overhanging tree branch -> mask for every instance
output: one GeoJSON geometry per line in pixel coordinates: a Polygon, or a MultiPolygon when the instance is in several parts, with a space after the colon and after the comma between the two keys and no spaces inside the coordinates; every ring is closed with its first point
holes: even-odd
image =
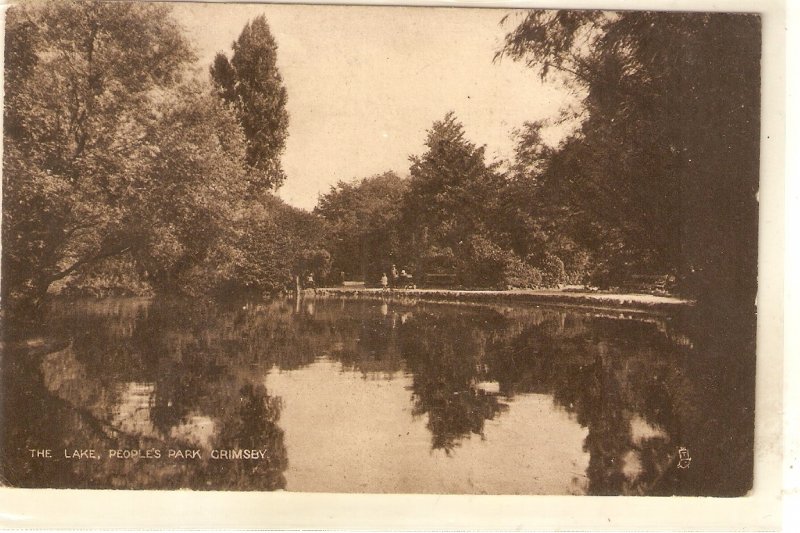
{"type": "Polygon", "coordinates": [[[133,245],[125,245],[123,246],[116,246],[104,251],[100,251],[92,255],[83,258],[77,261],[67,268],[59,272],[48,277],[47,282],[48,285],[54,282],[64,278],[83,266],[94,263],[100,260],[110,257],[122,254],[132,249],[133,245]]]}

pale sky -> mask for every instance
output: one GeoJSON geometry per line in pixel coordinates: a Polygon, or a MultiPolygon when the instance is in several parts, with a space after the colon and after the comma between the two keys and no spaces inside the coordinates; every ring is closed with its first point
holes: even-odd
{"type": "Polygon", "coordinates": [[[278,193],[289,204],[308,209],[339,180],[349,181],[392,170],[407,176],[410,155],[423,153],[427,129],[452,109],[464,125],[468,139],[487,148],[488,160],[512,155],[511,132],[525,121],[556,117],[560,108],[574,100],[561,85],[541,84],[535,72],[507,59],[493,64],[493,57],[510,25],[501,28],[499,21],[509,10],[485,9],[282,5],[184,4],[174,6],[174,12],[194,42],[204,70],[219,50],[230,54],[230,47],[247,21],[263,13],[278,44],[278,65],[288,92],[289,134],[282,162],[288,178],[278,193]]]}

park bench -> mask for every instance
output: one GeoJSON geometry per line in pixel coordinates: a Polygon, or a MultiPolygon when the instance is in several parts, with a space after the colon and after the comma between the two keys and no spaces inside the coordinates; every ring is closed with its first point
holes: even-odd
{"type": "Polygon", "coordinates": [[[457,281],[457,277],[456,274],[450,273],[426,273],[423,278],[424,285],[427,287],[450,287],[456,285],[457,281]]]}
{"type": "Polygon", "coordinates": [[[625,281],[621,284],[621,288],[634,292],[657,293],[667,293],[670,286],[671,276],[665,274],[663,275],[634,275],[629,279],[625,281]]]}

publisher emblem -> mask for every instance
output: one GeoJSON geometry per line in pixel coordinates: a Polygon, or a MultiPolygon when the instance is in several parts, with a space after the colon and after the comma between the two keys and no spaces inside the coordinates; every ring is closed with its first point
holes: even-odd
{"type": "Polygon", "coordinates": [[[680,447],[678,450],[678,468],[685,469],[689,468],[691,462],[691,458],[689,454],[688,449],[684,447],[680,447]]]}

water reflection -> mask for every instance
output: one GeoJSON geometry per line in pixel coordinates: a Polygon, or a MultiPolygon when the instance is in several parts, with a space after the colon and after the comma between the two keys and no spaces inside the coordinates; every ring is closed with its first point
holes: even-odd
{"type": "Polygon", "coordinates": [[[341,363],[324,357],[300,371],[270,373],[266,380],[268,389],[284,399],[283,422],[291,465],[286,474],[288,490],[334,492],[367,491],[389,493],[445,493],[510,494],[584,493],[587,483],[585,472],[590,457],[581,449],[586,432],[567,412],[552,409],[551,399],[540,394],[521,397],[505,415],[484,423],[482,429],[484,438],[464,438],[453,453],[431,447],[431,433],[426,415],[416,414],[409,392],[414,382],[410,374],[400,373],[390,380],[366,378],[359,373],[344,370],[341,363]],[[539,427],[547,427],[547,432],[531,432],[530,423],[534,416],[539,427]]]}
{"type": "Polygon", "coordinates": [[[432,447],[450,453],[463,439],[471,434],[483,436],[484,421],[494,419],[498,414],[508,409],[508,405],[499,400],[497,393],[491,393],[476,385],[487,376],[487,348],[493,336],[504,329],[501,315],[486,315],[482,313],[461,313],[459,319],[431,313],[421,314],[403,325],[402,345],[401,349],[413,376],[414,415],[428,415],[428,428],[432,434],[432,447]]]}
{"type": "Polygon", "coordinates": [[[697,316],[635,316],[531,307],[496,307],[308,298],[303,300],[217,304],[182,301],[107,300],[64,304],[53,309],[46,329],[63,342],[60,349],[36,355],[10,350],[3,357],[4,428],[3,472],[9,483],[23,486],[335,491],[566,494],[681,494],[734,495],[746,493],[752,482],[753,358],[730,338],[718,343],[704,335],[697,316]],[[99,449],[98,460],[31,460],[28,449],[99,449]],[[261,450],[258,460],[220,459],[220,453],[261,450]],[[692,453],[691,469],[678,469],[677,452],[683,446],[692,453]],[[135,460],[111,456],[112,449],[137,454],[135,460]]]}

